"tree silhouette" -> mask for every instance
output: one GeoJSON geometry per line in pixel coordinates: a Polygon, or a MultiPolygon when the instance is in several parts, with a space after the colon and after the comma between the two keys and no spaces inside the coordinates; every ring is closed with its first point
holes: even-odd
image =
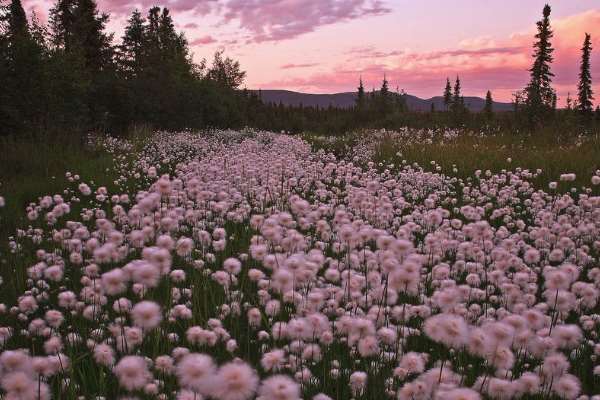
{"type": "Polygon", "coordinates": [[[445,108],[446,106],[446,111],[448,111],[452,103],[452,89],[449,78],[447,78],[443,96],[444,102],[445,108]]]}
{"type": "Polygon", "coordinates": [[[491,91],[488,90],[486,94],[485,102],[483,110],[484,114],[489,118],[493,115],[493,101],[491,91]]]}
{"type": "Polygon", "coordinates": [[[459,76],[457,75],[455,82],[454,87],[452,98],[451,108],[454,113],[459,113],[463,111],[465,107],[464,103],[464,99],[461,94],[461,84],[459,76]]]}
{"type": "Polygon", "coordinates": [[[593,100],[592,82],[590,70],[590,57],[592,48],[591,43],[591,38],[590,34],[586,33],[582,49],[581,63],[579,76],[578,93],[578,101],[577,108],[581,114],[587,117],[591,116],[593,109],[592,99],[593,100]]]}
{"type": "Polygon", "coordinates": [[[544,112],[552,108],[553,99],[555,92],[551,86],[552,78],[554,75],[551,71],[550,66],[553,60],[553,50],[550,39],[554,36],[550,26],[550,18],[551,8],[547,3],[543,9],[543,16],[541,20],[537,22],[537,31],[535,38],[537,39],[533,46],[534,50],[533,56],[534,60],[532,67],[530,69],[530,81],[526,89],[526,101],[530,114],[534,121],[539,122],[544,112]]]}
{"type": "Polygon", "coordinates": [[[360,77],[356,101],[356,106],[359,111],[363,111],[365,108],[366,102],[364,86],[363,84],[362,77],[360,77]]]}

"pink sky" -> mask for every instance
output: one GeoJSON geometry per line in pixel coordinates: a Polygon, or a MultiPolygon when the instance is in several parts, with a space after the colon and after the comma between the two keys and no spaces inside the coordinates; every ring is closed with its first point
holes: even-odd
{"type": "MultiPolygon", "coordinates": [[[[392,88],[397,87],[420,97],[429,97],[441,94],[446,78],[460,75],[465,95],[483,96],[490,89],[497,101],[510,101],[512,93],[527,84],[536,20],[540,18],[544,1],[524,0],[485,1],[481,0],[428,1],[392,0],[166,0],[162,2],[154,0],[98,0],[100,9],[111,14],[110,30],[120,37],[126,19],[133,9],[147,10],[152,4],[164,5],[171,9],[179,30],[185,31],[196,60],[211,58],[215,50],[223,47],[227,54],[238,60],[247,72],[246,87],[254,89],[286,89],[317,93],[354,91],[361,75],[367,88],[378,87],[385,72],[392,88]]],[[[585,32],[589,31],[600,52],[600,0],[551,0],[555,50],[554,81],[562,105],[568,92],[575,97],[579,62],[579,52],[585,32]]],[[[54,1],[44,0],[24,0],[25,7],[30,11],[34,9],[44,18],[54,1]]],[[[600,57],[594,51],[592,59],[592,77],[600,79],[600,57]]],[[[600,84],[593,86],[600,101],[600,84]]]]}

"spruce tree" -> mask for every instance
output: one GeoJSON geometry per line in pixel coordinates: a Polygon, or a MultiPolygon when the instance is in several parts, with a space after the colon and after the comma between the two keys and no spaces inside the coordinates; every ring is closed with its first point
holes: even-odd
{"type": "Polygon", "coordinates": [[[146,37],[145,32],[145,20],[136,8],[129,19],[122,38],[122,43],[119,49],[119,61],[122,69],[127,73],[131,75],[137,75],[141,71],[143,63],[143,55],[146,37]]]}
{"type": "Polygon", "coordinates": [[[9,7],[8,22],[8,32],[9,40],[16,40],[24,38],[29,35],[29,28],[26,14],[23,8],[22,4],[20,0],[12,0],[9,7]]]}
{"type": "Polygon", "coordinates": [[[384,75],[381,87],[379,91],[379,96],[378,100],[379,106],[379,111],[382,116],[386,116],[390,109],[390,98],[389,83],[385,74],[384,75]]]}
{"type": "Polygon", "coordinates": [[[75,19],[74,14],[75,0],[58,0],[54,7],[50,9],[49,19],[52,36],[52,43],[55,48],[61,49],[67,52],[71,49],[73,34],[73,27],[75,19]]]}
{"type": "Polygon", "coordinates": [[[566,103],[566,107],[567,111],[572,111],[574,108],[573,104],[573,100],[571,97],[570,92],[567,93],[566,103]]]}
{"type": "Polygon", "coordinates": [[[452,102],[451,107],[454,113],[455,112],[461,112],[464,104],[464,101],[461,94],[461,84],[458,74],[454,85],[454,89],[452,97],[452,102]]]}
{"type": "Polygon", "coordinates": [[[488,117],[491,117],[493,114],[493,101],[491,91],[488,90],[486,94],[485,102],[483,110],[484,114],[488,117]]]}
{"type": "Polygon", "coordinates": [[[91,71],[96,72],[106,67],[110,62],[112,58],[112,34],[108,35],[105,31],[106,24],[109,18],[108,14],[99,14],[95,0],[77,0],[76,5],[73,11],[74,21],[73,28],[74,41],[77,46],[77,50],[83,58],[86,67],[91,71]]]}
{"type": "Polygon", "coordinates": [[[356,101],[356,106],[359,111],[363,111],[365,108],[365,101],[366,103],[364,86],[363,84],[362,77],[360,77],[356,101]]]}
{"type": "Polygon", "coordinates": [[[44,111],[44,100],[46,96],[46,87],[49,80],[45,73],[46,52],[43,34],[36,18],[30,25],[20,0],[12,0],[8,8],[6,30],[7,47],[3,55],[2,82],[2,94],[0,98],[1,118],[13,132],[26,131],[32,131],[39,127],[44,111]]]}
{"type": "Polygon", "coordinates": [[[591,38],[590,34],[586,33],[582,49],[581,65],[580,68],[578,90],[578,102],[577,107],[580,113],[588,117],[590,116],[593,110],[593,106],[592,99],[593,101],[592,82],[590,68],[590,57],[592,48],[591,43],[591,38]]]}
{"type": "Polygon", "coordinates": [[[552,78],[554,75],[551,71],[550,66],[553,60],[553,49],[550,41],[553,36],[552,30],[550,26],[550,18],[551,8],[547,3],[543,9],[543,16],[541,20],[537,22],[537,34],[535,35],[536,41],[533,46],[534,50],[533,56],[534,60],[532,67],[530,69],[530,81],[526,89],[527,98],[526,101],[530,114],[534,119],[539,121],[543,112],[552,108],[553,97],[555,93],[551,86],[552,78]]]}
{"type": "Polygon", "coordinates": [[[384,75],[381,88],[380,89],[380,94],[383,98],[384,97],[388,96],[389,92],[389,84],[385,73],[384,75]]]}
{"type": "Polygon", "coordinates": [[[443,97],[444,101],[444,104],[446,108],[446,111],[448,111],[452,103],[452,89],[449,78],[447,78],[446,85],[444,91],[443,97]]]}

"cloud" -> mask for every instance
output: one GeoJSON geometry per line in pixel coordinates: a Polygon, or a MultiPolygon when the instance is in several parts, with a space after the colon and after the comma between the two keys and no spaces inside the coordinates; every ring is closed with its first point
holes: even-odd
{"type": "Polygon", "coordinates": [[[297,64],[289,63],[291,64],[286,64],[281,66],[280,68],[283,69],[289,69],[306,68],[313,67],[319,65],[318,63],[305,63],[297,64]]]}
{"type": "Polygon", "coordinates": [[[354,58],[369,59],[386,58],[390,57],[399,56],[405,53],[404,51],[400,50],[386,51],[382,51],[378,50],[371,46],[364,47],[354,48],[346,52],[346,54],[350,55],[354,58]]]}
{"type": "Polygon", "coordinates": [[[198,46],[210,44],[217,42],[217,39],[209,35],[192,40],[190,43],[190,46],[198,46]]]}
{"type": "MultiPolygon", "coordinates": [[[[309,76],[286,79],[264,83],[261,87],[274,87],[319,92],[329,92],[355,90],[360,74],[367,87],[379,87],[384,73],[394,88],[398,86],[413,94],[426,97],[442,94],[445,78],[460,75],[465,94],[482,96],[490,88],[496,100],[510,101],[513,93],[525,86],[529,78],[529,70],[532,60],[532,45],[535,33],[533,29],[513,34],[503,40],[493,41],[488,38],[475,38],[462,41],[457,48],[426,52],[404,51],[398,50],[383,52],[372,47],[354,48],[346,52],[345,60],[336,64],[330,71],[316,73],[309,76]]],[[[553,84],[563,104],[568,92],[574,97],[576,93],[581,46],[585,32],[591,33],[593,42],[600,43],[600,9],[552,20],[554,35],[552,44],[555,49],[552,70],[555,74],[553,84]]],[[[592,77],[600,82],[600,56],[592,52],[592,77]]],[[[594,85],[596,96],[600,101],[600,85],[594,85]]]]}
{"type": "MultiPolygon", "coordinates": [[[[160,5],[154,0],[98,0],[99,6],[100,9],[118,16],[127,15],[137,8],[143,12],[156,5],[160,5]]],[[[167,3],[164,6],[175,12],[190,12],[195,15],[204,16],[219,8],[218,0],[172,0],[167,3]]]]}
{"type": "Polygon", "coordinates": [[[380,0],[230,0],[224,7],[223,22],[228,23],[234,20],[239,21],[240,27],[251,33],[251,42],[279,41],[294,38],[303,34],[315,31],[319,27],[370,16],[384,15],[392,11],[380,0]]]}

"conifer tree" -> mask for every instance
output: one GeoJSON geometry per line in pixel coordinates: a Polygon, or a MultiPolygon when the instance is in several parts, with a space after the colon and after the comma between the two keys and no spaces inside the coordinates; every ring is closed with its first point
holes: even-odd
{"type": "Polygon", "coordinates": [[[551,71],[550,66],[553,60],[553,49],[550,41],[553,36],[552,30],[550,26],[550,18],[551,8],[547,3],[543,9],[543,16],[541,20],[537,22],[537,34],[535,35],[536,41],[533,46],[534,50],[533,56],[534,60],[532,67],[530,69],[530,81],[526,89],[527,96],[526,101],[530,114],[534,119],[539,121],[543,112],[552,108],[553,98],[555,92],[551,86],[552,78],[554,75],[551,71]]]}
{"type": "Polygon", "coordinates": [[[73,12],[74,22],[72,28],[72,32],[77,48],[83,58],[86,67],[91,71],[96,72],[106,67],[110,62],[112,58],[112,34],[108,35],[105,31],[106,24],[109,18],[108,14],[99,14],[95,0],[77,0],[73,12]]]}
{"type": "Polygon", "coordinates": [[[362,77],[360,77],[356,101],[356,106],[359,111],[363,111],[365,108],[365,101],[366,103],[364,86],[363,84],[362,77]]]}
{"type": "Polygon", "coordinates": [[[390,109],[390,98],[389,83],[385,74],[384,75],[378,98],[379,111],[382,116],[386,116],[390,109]]]}
{"type": "Polygon", "coordinates": [[[571,97],[570,92],[567,93],[566,103],[566,107],[567,111],[572,111],[574,108],[573,100],[571,97]]]}
{"type": "Polygon", "coordinates": [[[145,20],[140,12],[136,8],[129,19],[122,38],[122,43],[119,49],[119,59],[122,69],[127,73],[131,75],[138,75],[143,65],[143,57],[146,37],[145,32],[145,20]]]}
{"type": "Polygon", "coordinates": [[[383,97],[387,97],[389,93],[389,83],[387,79],[387,78],[385,73],[384,75],[381,88],[380,89],[380,95],[383,97]]]}
{"type": "Polygon", "coordinates": [[[29,28],[27,18],[21,2],[20,0],[12,0],[9,7],[8,20],[8,32],[9,40],[16,40],[24,38],[29,35],[29,28]]]}
{"type": "Polygon", "coordinates": [[[446,106],[446,111],[448,111],[451,105],[452,101],[452,89],[449,78],[447,78],[446,85],[445,87],[443,96],[444,102],[445,108],[446,106]]]}
{"type": "Polygon", "coordinates": [[[483,111],[488,118],[492,116],[493,114],[493,101],[491,91],[488,90],[486,94],[485,102],[483,111]]]}
{"type": "Polygon", "coordinates": [[[55,48],[61,49],[67,52],[71,49],[73,33],[73,27],[75,19],[74,13],[75,5],[75,0],[58,0],[56,4],[50,10],[49,18],[52,35],[52,43],[55,48]]]}
{"type": "Polygon", "coordinates": [[[591,38],[590,34],[586,33],[582,49],[581,65],[580,68],[578,90],[578,102],[577,106],[580,113],[588,117],[590,116],[593,110],[593,106],[592,102],[593,98],[591,73],[590,72],[590,57],[592,48],[591,43],[591,38]]]}
{"type": "Polygon", "coordinates": [[[464,100],[461,94],[461,84],[459,76],[457,74],[456,80],[454,85],[454,89],[452,97],[451,110],[452,108],[453,112],[457,113],[461,112],[464,108],[464,100]]]}

